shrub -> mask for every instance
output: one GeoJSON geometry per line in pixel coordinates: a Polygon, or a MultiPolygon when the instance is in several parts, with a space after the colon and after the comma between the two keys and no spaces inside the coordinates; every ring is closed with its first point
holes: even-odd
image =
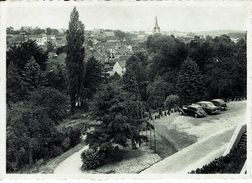
{"type": "Polygon", "coordinates": [[[83,163],[82,168],[83,170],[87,170],[94,169],[100,166],[104,163],[104,157],[105,157],[103,153],[102,154],[99,150],[95,150],[90,148],[82,152],[81,157],[83,163]]]}
{"type": "Polygon", "coordinates": [[[171,110],[169,109],[174,108],[178,106],[180,101],[179,96],[175,95],[169,95],[166,99],[164,103],[165,108],[168,108],[169,113],[170,111],[171,110]]]}

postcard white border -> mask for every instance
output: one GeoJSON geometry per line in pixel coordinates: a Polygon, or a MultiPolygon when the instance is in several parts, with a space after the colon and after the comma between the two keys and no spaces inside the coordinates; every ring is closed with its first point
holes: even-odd
{"type": "Polygon", "coordinates": [[[115,1],[109,2],[89,0],[89,1],[66,2],[58,1],[36,1],[0,2],[0,55],[1,65],[0,69],[1,95],[0,99],[1,101],[0,111],[1,113],[0,117],[1,121],[0,126],[1,131],[0,134],[0,142],[1,146],[0,153],[0,177],[5,178],[5,180],[21,180],[25,181],[34,180],[41,181],[46,179],[53,180],[80,179],[85,179],[85,181],[92,180],[125,180],[132,179],[142,181],[150,180],[159,181],[171,180],[182,181],[188,179],[195,179],[192,181],[200,181],[206,179],[211,182],[217,179],[238,179],[251,177],[252,172],[251,167],[252,158],[251,139],[252,132],[251,117],[252,108],[251,105],[251,92],[252,94],[251,85],[252,74],[250,71],[252,68],[251,62],[252,58],[252,1],[232,0],[225,1],[221,0],[207,1],[209,0],[186,0],[178,1],[180,0],[160,1],[145,1],[141,2],[131,1],[115,1]],[[242,3],[246,4],[248,9],[247,48],[247,78],[248,82],[247,86],[247,114],[246,114],[248,129],[248,172],[246,175],[234,174],[208,174],[204,175],[170,174],[94,174],[83,174],[83,176],[62,176],[50,174],[5,174],[5,168],[6,162],[5,158],[6,144],[5,146],[6,138],[6,134],[5,130],[6,124],[6,106],[4,105],[6,100],[6,80],[5,76],[6,70],[6,66],[5,62],[6,56],[6,41],[5,24],[7,7],[18,6],[53,6],[57,6],[57,8],[64,6],[74,5],[83,7],[84,3],[91,6],[97,3],[113,6],[118,4],[125,5],[129,3],[139,3],[143,6],[150,6],[150,4],[162,4],[172,6],[179,6],[183,5],[190,6],[210,6],[218,4],[220,6],[230,5],[231,4],[235,6],[236,3],[242,3]]]}

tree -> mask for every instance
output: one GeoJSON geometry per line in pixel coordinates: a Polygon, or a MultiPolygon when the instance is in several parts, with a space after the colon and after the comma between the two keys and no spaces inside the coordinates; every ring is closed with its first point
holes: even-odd
{"type": "Polygon", "coordinates": [[[53,31],[52,30],[52,29],[48,27],[47,29],[46,27],[46,33],[47,35],[51,35],[53,31]]]}
{"type": "Polygon", "coordinates": [[[211,98],[224,98],[233,97],[237,96],[237,90],[236,86],[237,82],[236,82],[239,76],[238,69],[239,69],[237,60],[233,58],[223,58],[220,60],[217,61],[219,62],[214,62],[206,66],[207,70],[206,75],[207,80],[208,96],[211,98]]]}
{"type": "Polygon", "coordinates": [[[42,70],[44,71],[46,67],[46,64],[48,60],[48,56],[46,52],[45,52],[39,47],[35,41],[28,40],[28,41],[23,43],[19,46],[14,46],[10,48],[7,53],[7,68],[9,64],[9,63],[13,62],[17,67],[18,69],[22,70],[29,59],[33,56],[36,61],[39,65],[41,69],[42,70]]]}
{"type": "Polygon", "coordinates": [[[58,47],[56,50],[56,54],[59,55],[63,53],[66,53],[66,46],[60,46],[62,47],[58,47]]]}
{"type": "Polygon", "coordinates": [[[119,30],[115,30],[117,31],[114,31],[115,36],[116,36],[120,39],[122,39],[126,37],[126,33],[119,30]]]}
{"type": "Polygon", "coordinates": [[[33,28],[33,34],[35,35],[39,35],[47,32],[46,31],[45,29],[42,29],[38,27],[37,26],[34,30],[33,28]]]}
{"type": "Polygon", "coordinates": [[[42,72],[41,72],[39,64],[35,61],[34,57],[33,57],[25,64],[24,69],[22,72],[22,79],[23,83],[26,93],[27,94],[28,94],[33,90],[36,88],[40,87],[43,84],[44,80],[43,82],[42,72]]]}
{"type": "Polygon", "coordinates": [[[236,43],[235,47],[237,51],[237,52],[235,55],[237,62],[238,75],[237,76],[235,89],[237,90],[237,95],[242,96],[246,96],[247,86],[247,49],[246,40],[242,39],[241,39],[236,43]]]}
{"type": "Polygon", "coordinates": [[[15,64],[12,62],[11,61],[7,70],[7,103],[12,102],[16,102],[23,99],[25,95],[25,93],[24,89],[21,74],[20,76],[19,71],[15,64]]]}
{"type": "Polygon", "coordinates": [[[210,60],[213,59],[214,55],[214,53],[213,38],[209,37],[205,38],[207,39],[202,39],[196,36],[195,37],[193,40],[192,39],[188,45],[188,56],[197,63],[200,69],[204,74],[206,70],[206,65],[209,64],[210,60]]]}
{"type": "Polygon", "coordinates": [[[115,71],[114,75],[112,75],[109,79],[109,81],[113,82],[120,81],[121,80],[121,76],[116,72],[115,71]]]}
{"type": "Polygon", "coordinates": [[[172,35],[171,36],[161,35],[152,35],[154,36],[150,36],[147,40],[147,47],[149,54],[149,56],[146,69],[146,75],[151,82],[149,85],[154,82],[155,79],[159,76],[167,83],[169,83],[171,89],[172,88],[174,87],[177,81],[177,78],[179,70],[183,62],[186,58],[188,53],[188,50],[185,43],[176,38],[172,35]]]}
{"type": "Polygon", "coordinates": [[[151,36],[148,36],[146,44],[147,50],[150,52],[154,51],[153,50],[154,39],[153,35],[149,35],[151,36]]]}
{"type": "Polygon", "coordinates": [[[9,34],[14,34],[15,32],[14,28],[11,26],[10,26],[6,28],[6,33],[9,34]]]}
{"type": "Polygon", "coordinates": [[[47,51],[49,52],[53,52],[54,48],[53,43],[50,41],[48,41],[47,44],[47,51]]]}
{"type": "Polygon", "coordinates": [[[123,89],[128,92],[132,94],[133,96],[138,97],[139,97],[139,87],[136,79],[134,73],[130,70],[132,69],[127,69],[122,78],[123,84],[123,89]]]}
{"type": "Polygon", "coordinates": [[[30,93],[29,102],[33,104],[35,106],[39,106],[46,112],[48,117],[53,120],[55,124],[56,124],[65,117],[68,113],[69,108],[68,97],[64,94],[57,90],[53,88],[48,87],[45,87],[37,89],[30,93]]]}
{"type": "Polygon", "coordinates": [[[163,107],[163,104],[167,96],[173,92],[173,85],[170,83],[168,83],[165,81],[159,76],[155,79],[155,81],[151,83],[147,86],[147,91],[148,99],[147,101],[152,108],[155,109],[161,107],[163,107]]]}
{"type": "Polygon", "coordinates": [[[192,103],[198,100],[200,100],[204,98],[205,96],[205,92],[206,90],[205,85],[202,74],[200,73],[199,68],[195,61],[194,61],[189,58],[185,60],[185,61],[181,67],[179,74],[177,83],[176,88],[177,86],[177,92],[183,103],[186,104],[192,103]]]}
{"type": "Polygon", "coordinates": [[[46,79],[48,83],[48,86],[52,87],[62,92],[66,93],[68,88],[68,80],[67,73],[65,65],[55,61],[51,61],[53,62],[50,62],[50,66],[48,63],[46,73],[46,79]]]}
{"type": "Polygon", "coordinates": [[[136,80],[136,85],[138,92],[141,96],[142,100],[146,101],[147,100],[147,96],[146,91],[148,77],[147,76],[147,66],[148,56],[146,52],[140,51],[142,52],[136,52],[127,60],[126,65],[126,73],[128,69],[131,73],[130,75],[132,75],[135,79],[133,80],[136,80]]]}
{"type": "MultiPolygon", "coordinates": [[[[120,146],[125,147],[130,145],[134,148],[136,143],[140,143],[145,137],[139,134],[139,130],[141,126],[144,121],[141,114],[142,110],[137,108],[136,107],[137,103],[134,101],[132,101],[129,94],[121,89],[116,83],[111,83],[105,85],[97,92],[95,96],[92,104],[91,115],[98,123],[93,131],[87,134],[87,138],[86,141],[89,145],[91,149],[93,149],[96,155],[89,158],[94,158],[105,159],[111,158],[114,151],[120,146]]],[[[81,157],[85,159],[89,157],[90,153],[86,153],[81,157]]]]}
{"type": "Polygon", "coordinates": [[[175,108],[175,107],[179,106],[180,101],[179,96],[171,94],[172,95],[169,95],[166,99],[164,103],[164,107],[169,109],[168,110],[170,113],[171,108],[175,108]]]}
{"type": "Polygon", "coordinates": [[[102,82],[102,66],[100,62],[93,57],[92,57],[87,61],[86,66],[86,72],[84,82],[84,86],[88,91],[86,92],[88,92],[86,97],[90,99],[91,98],[92,98],[94,94],[95,94],[98,87],[102,82]]]}
{"type": "Polygon", "coordinates": [[[68,73],[69,83],[69,91],[71,103],[71,109],[73,112],[77,104],[80,108],[81,104],[81,92],[83,88],[83,83],[85,74],[84,59],[85,54],[85,50],[83,46],[84,42],[84,27],[83,23],[79,20],[79,14],[75,7],[71,13],[70,17],[69,28],[67,31],[67,37],[66,35],[67,42],[66,51],[67,49],[66,64],[68,73]]]}
{"type": "Polygon", "coordinates": [[[39,159],[44,156],[44,149],[48,144],[49,140],[52,135],[56,130],[51,120],[43,109],[39,107],[28,104],[24,104],[18,105],[16,104],[10,108],[10,111],[7,116],[7,169],[11,169],[11,167],[19,168],[24,166],[26,164],[33,164],[34,160],[39,159]],[[9,166],[14,162],[15,166],[9,166]]]}

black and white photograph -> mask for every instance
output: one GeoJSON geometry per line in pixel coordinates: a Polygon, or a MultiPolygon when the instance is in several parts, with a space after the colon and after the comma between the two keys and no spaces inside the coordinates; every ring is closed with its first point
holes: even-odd
{"type": "Polygon", "coordinates": [[[49,3],[37,2],[2,2],[1,25],[5,32],[5,42],[1,42],[6,60],[1,66],[1,77],[6,75],[6,83],[1,82],[1,88],[6,94],[5,112],[4,117],[6,122],[1,130],[6,139],[1,146],[6,148],[4,154],[5,163],[1,163],[7,175],[19,174],[54,175],[58,177],[67,177],[78,178],[91,175],[108,174],[138,174],[144,178],[144,175],[173,174],[197,177],[204,174],[237,175],[244,177],[251,177],[251,161],[247,149],[247,128],[251,135],[249,101],[247,65],[247,47],[249,31],[249,16],[251,1],[231,1],[227,3],[219,1],[210,2],[148,1],[144,2],[130,1],[100,2],[88,1],[90,2],[53,2],[49,3]]]}

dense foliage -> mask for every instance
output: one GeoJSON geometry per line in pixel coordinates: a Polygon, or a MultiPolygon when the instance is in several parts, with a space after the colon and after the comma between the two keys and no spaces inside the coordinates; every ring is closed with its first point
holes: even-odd
{"type": "Polygon", "coordinates": [[[239,96],[246,96],[246,41],[242,38],[235,44],[226,34],[215,38],[210,37],[202,38],[196,36],[189,43],[184,43],[173,36],[157,35],[153,35],[148,37],[146,44],[149,57],[145,58],[146,64],[141,73],[148,76],[147,83],[147,96],[146,98],[150,106],[155,109],[161,107],[164,101],[168,95],[173,94],[179,95],[183,103],[188,103],[200,100],[207,100],[213,98],[233,98],[239,96]]]}
{"type": "Polygon", "coordinates": [[[36,62],[40,67],[43,70],[45,70],[46,66],[46,62],[48,61],[48,56],[46,51],[42,51],[44,50],[38,46],[35,41],[28,40],[28,41],[23,43],[19,46],[12,46],[8,52],[7,53],[7,67],[11,62],[17,66],[17,68],[22,70],[27,62],[31,59],[32,55],[33,56],[36,62]]]}
{"type": "Polygon", "coordinates": [[[10,63],[7,66],[7,127],[6,131],[7,137],[7,172],[16,172],[32,166],[38,161],[43,161],[59,155],[80,142],[81,128],[75,128],[73,129],[69,127],[62,130],[57,129],[56,125],[69,114],[70,105],[66,93],[67,80],[65,76],[65,66],[55,60],[48,62],[48,58],[44,51],[38,47],[36,43],[32,41],[22,43],[19,47],[12,47],[7,53],[8,57],[6,62],[10,63]]]}

